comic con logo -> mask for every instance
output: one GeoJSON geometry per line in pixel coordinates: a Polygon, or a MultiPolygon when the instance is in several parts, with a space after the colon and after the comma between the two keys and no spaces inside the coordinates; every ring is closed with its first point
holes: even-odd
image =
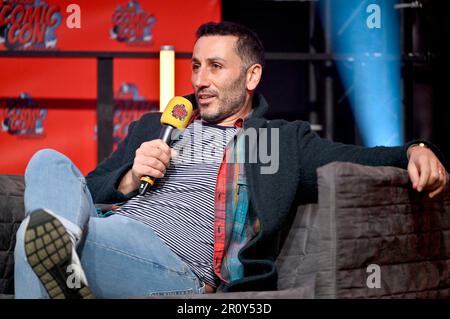
{"type": "MultiPolygon", "coordinates": [[[[118,144],[127,136],[129,125],[134,121],[138,120],[144,114],[153,111],[157,111],[158,107],[157,103],[148,101],[146,98],[140,95],[138,87],[133,83],[129,83],[123,82],[118,91],[115,93],[114,102],[113,131],[113,148],[117,149],[118,144]]],[[[95,136],[97,136],[97,127],[95,127],[95,136]]]]}
{"type": "Polygon", "coordinates": [[[3,112],[3,118],[1,125],[2,130],[12,135],[21,136],[39,136],[44,134],[44,120],[47,115],[47,110],[39,105],[34,101],[31,98],[28,94],[22,93],[18,99],[8,99],[6,102],[6,106],[3,112]]]}
{"type": "Polygon", "coordinates": [[[155,17],[149,13],[145,12],[137,1],[130,1],[126,6],[119,5],[116,9],[113,15],[112,20],[113,27],[111,31],[111,38],[118,40],[116,41],[132,44],[151,44],[153,37],[152,32],[152,28],[155,22],[155,17]]]}
{"type": "Polygon", "coordinates": [[[44,1],[36,0],[4,0],[0,5],[0,43],[3,43],[6,48],[11,50],[26,49],[45,49],[54,48],[57,42],[57,38],[55,32],[57,27],[61,24],[62,16],[59,7],[53,4],[49,4],[44,1]]]}
{"type": "Polygon", "coordinates": [[[178,120],[183,121],[186,117],[188,114],[188,113],[184,104],[178,104],[176,105],[175,105],[171,113],[173,117],[177,118],[178,120]]]}

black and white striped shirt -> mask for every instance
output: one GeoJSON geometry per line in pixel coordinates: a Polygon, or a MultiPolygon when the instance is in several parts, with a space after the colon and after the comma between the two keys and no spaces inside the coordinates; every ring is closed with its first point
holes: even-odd
{"type": "Polygon", "coordinates": [[[216,181],[219,167],[222,161],[226,146],[236,132],[236,128],[219,126],[197,120],[190,124],[172,143],[172,147],[177,151],[178,155],[175,159],[172,159],[164,177],[157,180],[154,186],[144,195],[139,195],[131,199],[115,212],[121,215],[126,216],[142,222],[151,227],[160,238],[186,263],[199,278],[213,287],[217,287],[217,278],[214,273],[213,268],[214,238],[214,204],[216,181]]]}

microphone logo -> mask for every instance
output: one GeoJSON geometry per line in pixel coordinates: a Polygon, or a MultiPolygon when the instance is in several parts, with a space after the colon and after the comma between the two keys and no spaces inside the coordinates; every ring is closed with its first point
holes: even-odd
{"type": "Polygon", "coordinates": [[[174,106],[171,113],[173,117],[174,117],[179,120],[182,121],[187,117],[188,113],[184,104],[178,104],[174,106]]]}

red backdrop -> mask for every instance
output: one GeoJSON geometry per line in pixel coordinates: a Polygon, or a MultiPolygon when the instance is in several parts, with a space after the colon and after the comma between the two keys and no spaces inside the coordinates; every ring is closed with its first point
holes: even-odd
{"type": "MultiPolygon", "coordinates": [[[[41,0],[38,6],[34,6],[34,0],[12,0],[0,7],[0,50],[94,51],[121,51],[158,52],[161,45],[175,45],[176,51],[191,52],[195,37],[195,30],[203,21],[220,21],[221,13],[220,0],[142,0],[138,1],[120,0],[69,0],[41,0]],[[73,11],[67,12],[67,5],[77,3],[80,9],[80,29],[68,28],[66,21],[74,21],[73,11]]],[[[23,174],[28,161],[37,150],[44,148],[53,148],[66,154],[85,174],[94,168],[97,163],[96,119],[97,71],[96,58],[18,58],[0,57],[0,174],[23,174]]],[[[125,136],[129,122],[138,118],[143,112],[158,109],[159,87],[159,61],[155,59],[114,59],[115,127],[115,144],[125,136]]],[[[191,92],[190,75],[190,61],[186,59],[177,59],[175,67],[176,73],[175,95],[183,95],[191,92]]]]}

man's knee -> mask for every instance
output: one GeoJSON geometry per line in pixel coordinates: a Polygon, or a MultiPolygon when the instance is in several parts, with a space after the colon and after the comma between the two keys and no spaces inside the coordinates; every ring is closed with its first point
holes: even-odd
{"type": "Polygon", "coordinates": [[[48,149],[42,149],[36,152],[32,157],[29,162],[29,166],[31,164],[45,165],[47,163],[54,161],[69,160],[65,155],[53,149],[52,149],[46,148],[48,149]]]}
{"type": "Polygon", "coordinates": [[[70,163],[70,159],[63,154],[55,150],[51,149],[43,149],[38,151],[33,155],[28,164],[26,170],[25,175],[29,174],[31,170],[32,171],[36,169],[41,170],[46,166],[52,166],[57,163],[66,162],[70,163]]]}

